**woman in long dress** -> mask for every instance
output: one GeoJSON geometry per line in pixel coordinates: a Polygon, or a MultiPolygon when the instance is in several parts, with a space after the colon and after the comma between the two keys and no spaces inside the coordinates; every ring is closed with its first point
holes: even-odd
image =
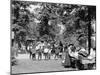
{"type": "Polygon", "coordinates": [[[69,55],[67,45],[65,48],[65,60],[63,64],[64,67],[70,67],[71,65],[71,63],[69,55]]]}

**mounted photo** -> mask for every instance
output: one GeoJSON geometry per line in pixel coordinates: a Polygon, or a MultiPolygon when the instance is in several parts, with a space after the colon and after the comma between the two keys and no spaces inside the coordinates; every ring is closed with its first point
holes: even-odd
{"type": "Polygon", "coordinates": [[[10,56],[11,59],[10,64],[11,62],[10,68],[11,66],[11,74],[29,74],[51,72],[60,72],[88,70],[96,70],[96,6],[92,5],[91,5],[71,4],[51,2],[42,2],[19,0],[11,0],[11,27],[10,25],[11,33],[11,52],[10,56]]]}

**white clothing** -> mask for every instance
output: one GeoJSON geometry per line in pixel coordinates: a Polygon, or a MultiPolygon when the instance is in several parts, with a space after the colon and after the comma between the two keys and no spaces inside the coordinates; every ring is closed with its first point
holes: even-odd
{"type": "Polygon", "coordinates": [[[91,47],[90,54],[88,57],[88,59],[91,59],[95,58],[95,52],[91,47]]]}
{"type": "Polygon", "coordinates": [[[47,48],[45,48],[44,51],[44,53],[48,53],[49,49],[47,48]]]}
{"type": "Polygon", "coordinates": [[[39,44],[37,47],[36,45],[36,50],[40,49],[40,48],[39,44]]]}
{"type": "Polygon", "coordinates": [[[70,56],[78,59],[78,52],[76,50],[75,52],[71,51],[70,47],[68,48],[69,52],[68,50],[70,56]]]}

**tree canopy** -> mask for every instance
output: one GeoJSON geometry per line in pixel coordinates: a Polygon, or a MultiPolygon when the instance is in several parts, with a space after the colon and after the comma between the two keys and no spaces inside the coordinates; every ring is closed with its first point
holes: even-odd
{"type": "MultiPolygon", "coordinates": [[[[11,11],[12,31],[16,32],[15,33],[15,39],[20,41],[23,42],[26,40],[26,36],[30,37],[31,38],[41,39],[42,38],[46,40],[53,39],[51,40],[56,40],[58,39],[64,42],[64,41],[68,41],[69,39],[73,42],[71,39],[75,38],[76,40],[81,42],[80,39],[84,39],[83,38],[87,40],[88,39],[89,25],[91,29],[91,24],[89,23],[93,20],[96,20],[96,8],[95,6],[77,5],[68,4],[52,3],[37,2],[19,1],[12,1],[11,7],[12,9],[11,11]],[[16,25],[16,27],[13,26],[16,25]]],[[[92,32],[91,35],[93,32],[92,30],[92,32]]]]}

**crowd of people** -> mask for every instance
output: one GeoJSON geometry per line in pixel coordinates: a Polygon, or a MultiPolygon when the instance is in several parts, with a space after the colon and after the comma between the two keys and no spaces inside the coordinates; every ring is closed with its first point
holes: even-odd
{"type": "MultiPolygon", "coordinates": [[[[39,41],[34,43],[33,42],[28,44],[27,46],[22,46],[23,49],[25,49],[26,53],[29,54],[29,58],[33,60],[47,60],[54,59],[56,60],[61,59],[62,61],[62,65],[65,67],[69,67],[81,69],[91,69],[95,68],[96,64],[95,66],[96,62],[96,57],[95,52],[96,54],[96,50],[95,48],[91,48],[89,51],[88,47],[86,48],[85,48],[81,46],[77,47],[73,44],[69,43],[71,44],[65,43],[67,44],[63,44],[60,42],[53,42],[55,41],[51,42],[43,41],[39,41]]],[[[18,55],[17,53],[16,51],[16,55],[18,55]]]]}
{"type": "Polygon", "coordinates": [[[58,59],[61,58],[62,53],[63,51],[63,47],[61,43],[60,44],[56,43],[49,43],[45,41],[40,41],[35,44],[32,44],[31,42],[31,44],[27,46],[27,51],[30,55],[31,60],[32,59],[36,59],[39,60],[43,59],[43,56],[45,60],[51,59],[51,55],[52,57],[53,55],[54,59],[58,59]],[[37,55],[37,59],[36,57],[37,55]]]}
{"type": "Polygon", "coordinates": [[[65,59],[62,61],[62,62],[65,67],[70,67],[80,69],[78,70],[85,69],[95,69],[95,68],[96,64],[95,66],[96,62],[96,54],[95,56],[96,51],[95,48],[91,48],[89,51],[88,48],[80,47],[75,47],[74,44],[70,44],[66,49],[66,53],[65,51],[66,55],[65,59]]]}

